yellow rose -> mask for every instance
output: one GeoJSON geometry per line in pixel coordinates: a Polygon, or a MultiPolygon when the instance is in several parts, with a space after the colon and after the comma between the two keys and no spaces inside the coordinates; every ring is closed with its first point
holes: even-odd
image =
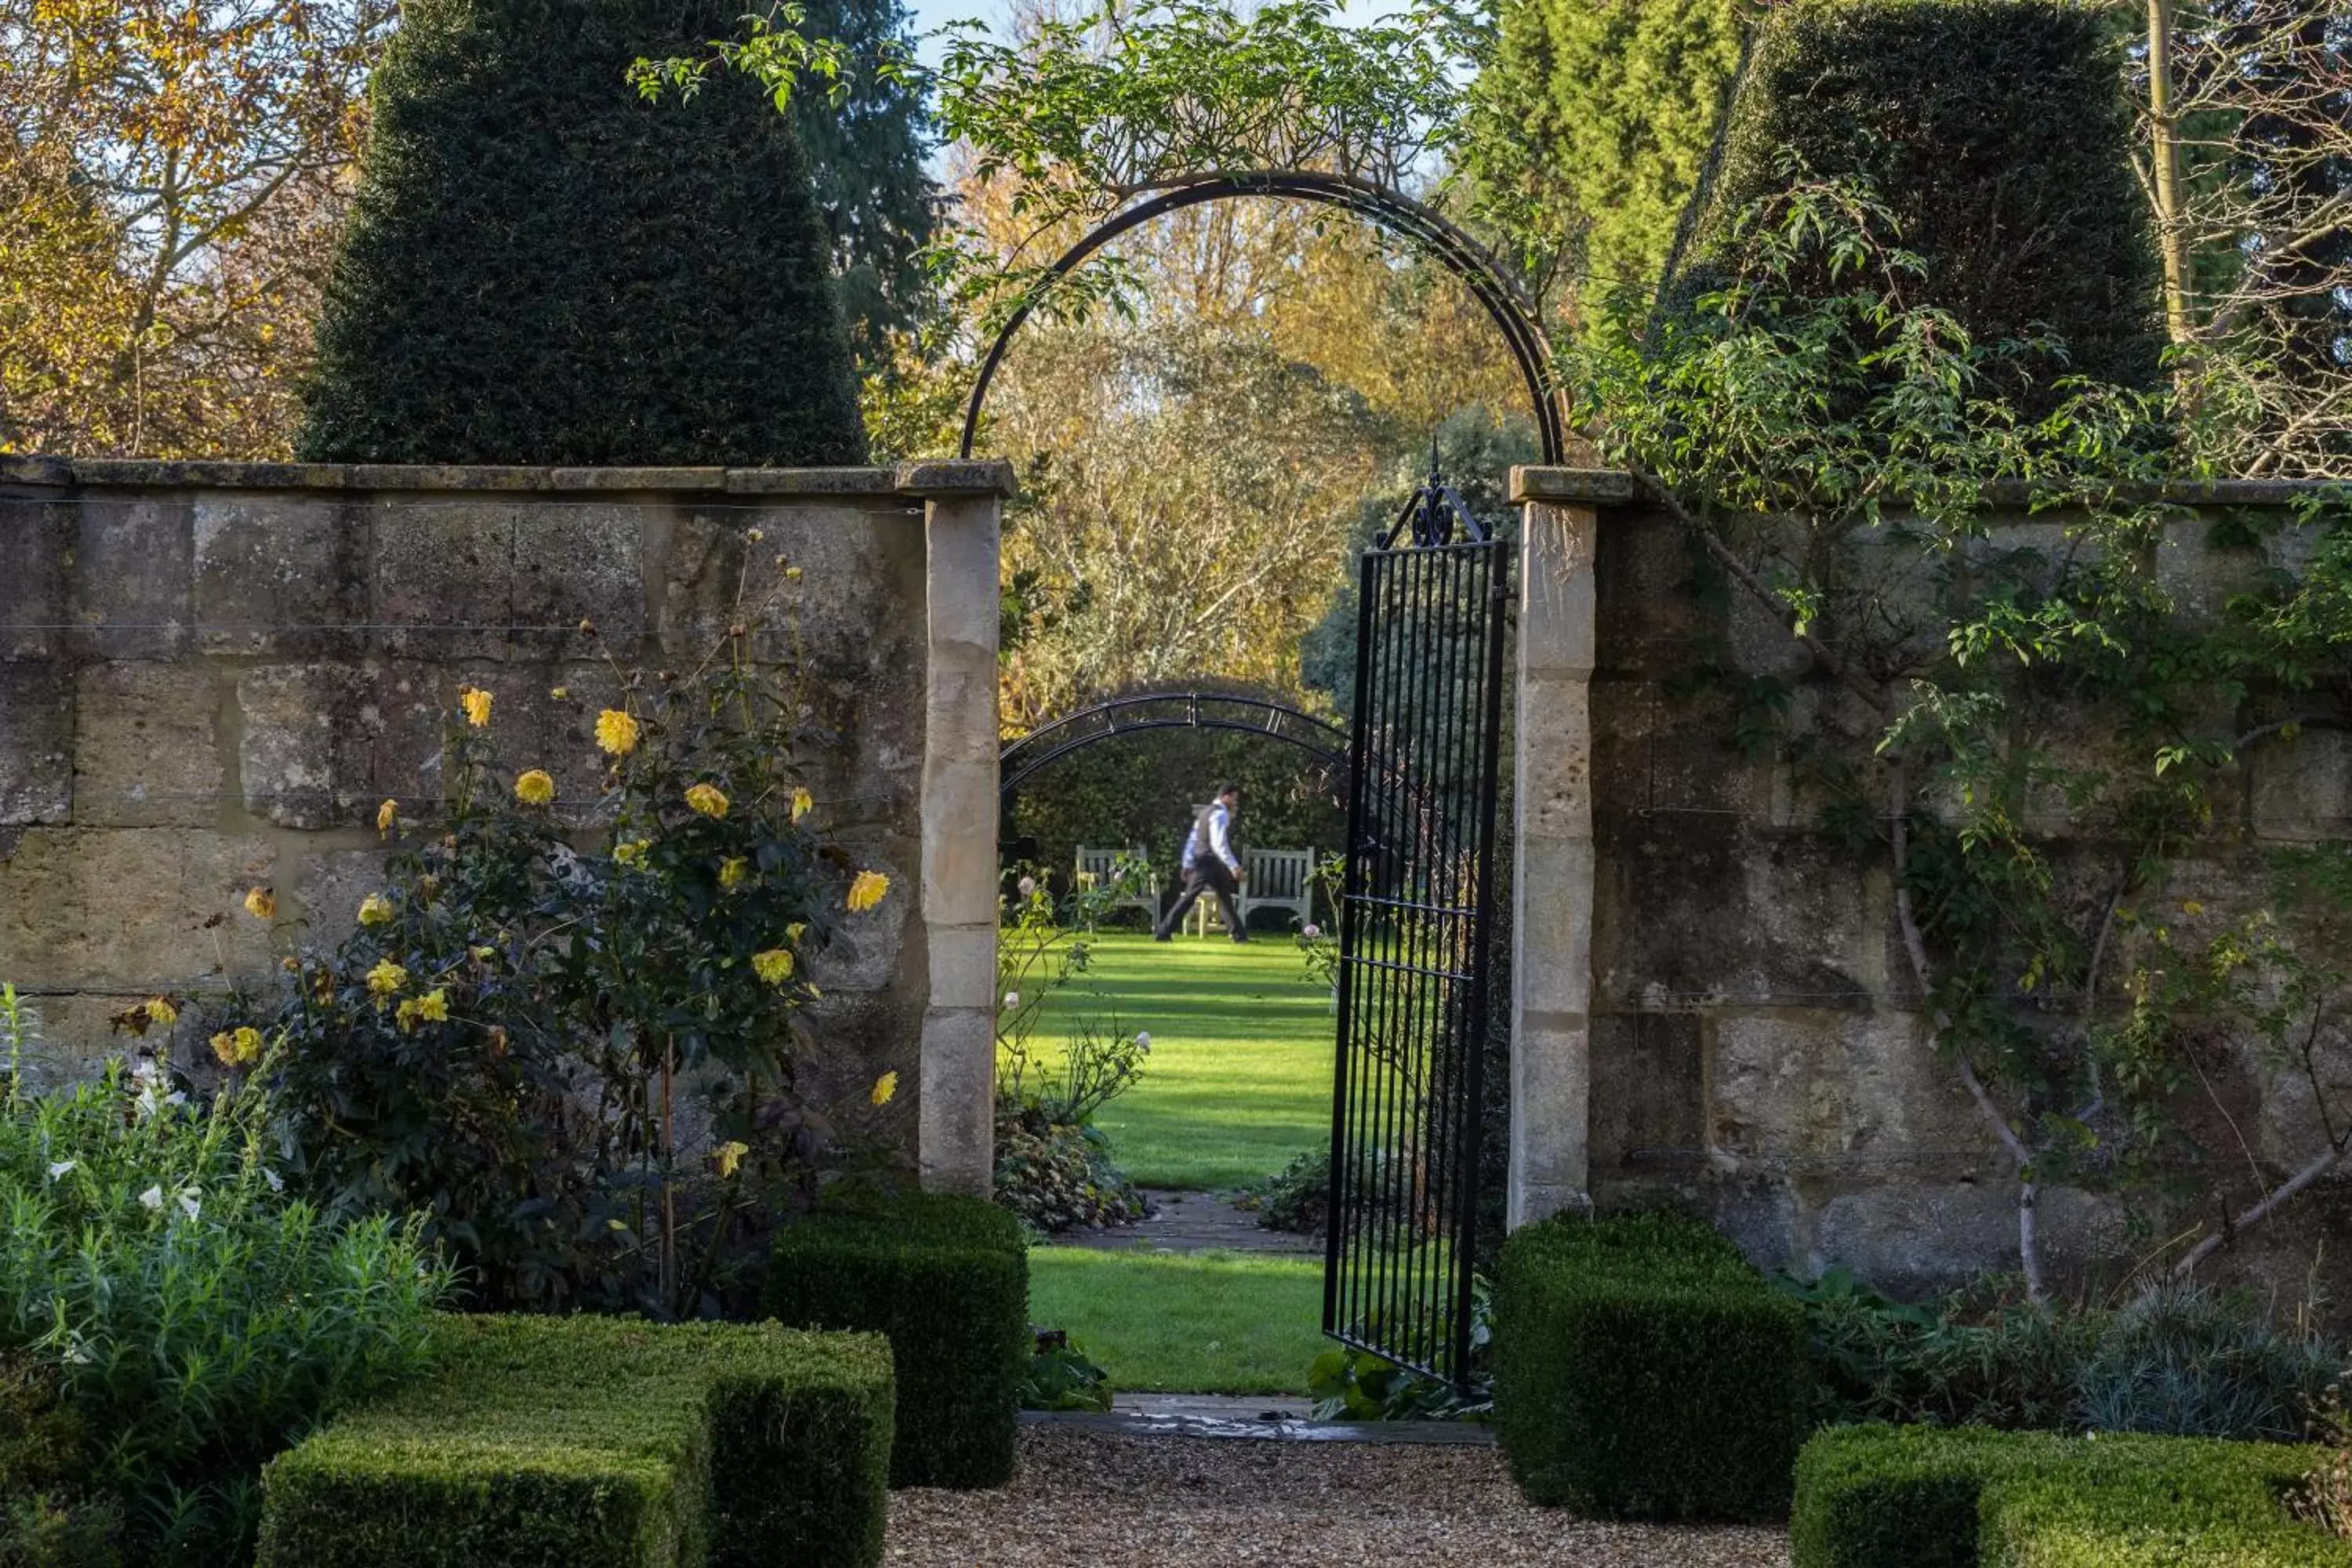
{"type": "Polygon", "coordinates": [[[846,896],[847,909],[853,912],[864,912],[877,907],[886,896],[889,888],[888,877],[881,873],[870,870],[859,871],[852,882],[846,896]]]}
{"type": "Polygon", "coordinates": [[[175,1006],[165,996],[157,996],[149,998],[143,1005],[144,1011],[150,1023],[156,1026],[168,1028],[176,1023],[178,1016],[175,1006]]]}
{"type": "Polygon", "coordinates": [[[266,886],[252,888],[244,898],[243,906],[248,913],[260,920],[268,921],[274,919],[277,909],[273,889],[266,886]]]}
{"type": "Polygon", "coordinates": [[[487,728],[490,721],[493,696],[488,691],[468,686],[460,690],[460,703],[468,723],[475,728],[487,728]]]}
{"type": "Polygon", "coordinates": [[[652,841],[645,839],[637,839],[615,845],[612,856],[616,864],[628,868],[643,868],[652,841]]]}
{"type": "Polygon", "coordinates": [[[627,756],[636,748],[641,734],[638,721],[627,711],[609,709],[601,711],[595,725],[596,742],[601,750],[616,758],[627,756]]]}
{"type": "Polygon", "coordinates": [[[887,1071],[877,1079],[870,1092],[869,1098],[872,1105],[877,1108],[887,1105],[895,1095],[898,1079],[898,1072],[894,1069],[887,1071]]]}
{"type": "Polygon", "coordinates": [[[744,1155],[750,1152],[747,1144],[735,1141],[730,1141],[719,1145],[713,1152],[713,1160],[718,1174],[724,1180],[734,1176],[744,1155]]]}
{"type": "Polygon", "coordinates": [[[409,977],[404,967],[386,958],[370,970],[365,978],[370,992],[380,997],[394,994],[405,987],[409,977]]]}
{"type": "Polygon", "coordinates": [[[730,803],[728,797],[715,786],[706,782],[698,784],[686,790],[685,802],[697,813],[714,818],[723,818],[728,813],[730,803]]]}
{"type": "Polygon", "coordinates": [[[436,988],[416,1000],[418,1015],[426,1021],[442,1022],[448,1020],[448,1010],[445,989],[436,988]]]}
{"type": "Polygon", "coordinates": [[[249,1065],[259,1058],[263,1042],[259,1030],[251,1026],[242,1026],[233,1031],[226,1031],[213,1036],[209,1044],[223,1065],[233,1068],[249,1065]]]}
{"type": "Polygon", "coordinates": [[[549,773],[540,769],[530,769],[519,775],[514,785],[516,796],[525,804],[536,806],[548,805],[554,797],[556,792],[554,781],[549,773]]]}
{"type": "Polygon", "coordinates": [[[796,787],[793,794],[791,808],[791,820],[797,825],[813,808],[814,801],[809,790],[796,787]]]}
{"type": "Polygon", "coordinates": [[[380,805],[375,820],[380,836],[389,836],[395,826],[397,818],[397,799],[387,798],[380,805]]]}
{"type": "Polygon", "coordinates": [[[394,917],[394,909],[391,901],[381,893],[372,893],[363,899],[357,914],[358,923],[370,927],[389,923],[394,917]]]}
{"type": "Polygon", "coordinates": [[[789,950],[780,948],[762,951],[752,955],[751,963],[756,973],[762,983],[772,985],[781,984],[791,977],[794,969],[794,956],[789,950]]]}
{"type": "Polygon", "coordinates": [[[718,876],[718,882],[722,890],[730,892],[736,890],[749,879],[750,874],[748,858],[733,856],[722,861],[718,876]]]}

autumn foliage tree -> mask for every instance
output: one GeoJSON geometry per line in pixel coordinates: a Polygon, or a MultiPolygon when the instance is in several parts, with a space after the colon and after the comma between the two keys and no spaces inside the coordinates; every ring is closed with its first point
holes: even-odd
{"type": "Polygon", "coordinates": [[[197,6],[156,0],[0,0],[0,448],[81,455],[275,457],[285,454],[292,384],[308,353],[309,325],[344,195],[342,177],[364,133],[364,79],[393,24],[391,0],[226,0],[197,6]]]}

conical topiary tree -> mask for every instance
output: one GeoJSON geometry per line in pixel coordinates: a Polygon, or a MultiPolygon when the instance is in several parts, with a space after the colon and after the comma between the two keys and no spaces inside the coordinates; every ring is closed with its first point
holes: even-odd
{"type": "Polygon", "coordinates": [[[748,79],[721,72],[690,102],[643,103],[624,78],[633,59],[688,53],[733,29],[739,0],[408,0],[402,31],[373,83],[373,130],[352,219],[327,293],[298,451],[306,460],[568,465],[832,465],[865,460],[856,383],[805,164],[788,121],[748,79]]]}

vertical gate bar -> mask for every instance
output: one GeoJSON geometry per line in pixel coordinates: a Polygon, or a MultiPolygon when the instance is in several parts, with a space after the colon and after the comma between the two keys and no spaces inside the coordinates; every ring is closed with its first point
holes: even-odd
{"type": "MultiPolygon", "coordinates": [[[[1392,1306],[1400,1342],[1418,1363],[1427,1364],[1424,1259],[1416,1243],[1425,1153],[1422,1125],[1426,1098],[1425,1051],[1429,981],[1422,970],[1429,800],[1424,793],[1412,801],[1410,833],[1412,879],[1402,892],[1396,963],[1404,1023],[1398,1040],[1396,1102],[1392,1108],[1390,1139],[1396,1154],[1389,1191],[1395,1289],[1392,1306]]],[[[1411,556],[1413,589],[1411,614],[1413,649],[1405,689],[1417,756],[1426,756],[1431,749],[1430,678],[1438,637],[1432,621],[1437,562],[1424,543],[1411,556]]]]}
{"type": "MultiPolygon", "coordinates": [[[[1466,742],[1472,730],[1463,721],[1477,693],[1468,688],[1470,640],[1475,621],[1460,613],[1465,601],[1475,595],[1482,574],[1483,552],[1473,548],[1457,552],[1450,616],[1444,752],[1446,762],[1446,903],[1461,909],[1475,867],[1464,825],[1473,752],[1466,742]]],[[[1457,1311],[1451,1284],[1460,1272],[1465,1252],[1454,1205],[1458,1188],[1460,1056],[1464,1047],[1463,1028],[1469,1004],[1466,981],[1449,977],[1447,1026],[1443,1083],[1431,1118],[1437,1135],[1443,1141],[1441,1211],[1446,1243],[1446,1274],[1436,1289],[1445,1302],[1446,1342],[1444,1358],[1448,1378],[1458,1380],[1465,1371],[1454,1349],[1457,1311]]],[[[1450,917],[1446,967],[1456,976],[1466,973],[1460,916],[1450,917]]]]}
{"type": "MultiPolygon", "coordinates": [[[[1396,1307],[1401,1282],[1395,1232],[1396,1136],[1397,1105],[1402,1088],[1397,1069],[1410,1030],[1410,994],[1398,966],[1405,927],[1392,879],[1383,889],[1382,917],[1375,947],[1381,980],[1379,1040],[1382,1047],[1372,1073],[1380,1089],[1369,1125],[1373,1149],[1366,1195],[1377,1245],[1368,1270],[1368,1327],[1386,1342],[1393,1342],[1402,1328],[1396,1307]]],[[[1411,689],[1417,636],[1417,559],[1409,550],[1390,553],[1387,564],[1391,584],[1391,640],[1384,658],[1384,729],[1402,739],[1401,752],[1410,758],[1416,752],[1411,689]]],[[[1412,774],[1403,777],[1383,835],[1393,843],[1402,837],[1397,828],[1410,816],[1412,774]]],[[[1412,858],[1405,843],[1395,843],[1397,853],[1383,858],[1387,879],[1411,878],[1412,858]]]]}
{"type": "Polygon", "coordinates": [[[1354,894],[1360,883],[1358,846],[1361,840],[1371,752],[1365,651],[1370,646],[1374,623],[1376,554],[1368,552],[1360,564],[1357,677],[1354,692],[1348,839],[1344,846],[1339,915],[1339,948],[1331,1144],[1327,1195],[1327,1238],[1323,1330],[1328,1335],[1344,1330],[1340,1315],[1349,1196],[1345,1187],[1349,1128],[1350,1065],[1354,1024],[1355,985],[1352,973],[1360,905],[1354,894]]]}
{"type": "MultiPolygon", "coordinates": [[[[1511,558],[1507,549],[1495,557],[1495,577],[1487,604],[1488,640],[1479,827],[1480,853],[1487,864],[1480,879],[1477,927],[1481,941],[1471,972],[1475,976],[1475,1039],[1479,1048],[1472,1058],[1467,1105],[1471,1119],[1470,1146],[1475,1160],[1482,1130],[1486,1032],[1491,1005],[1491,962],[1485,936],[1491,929],[1494,903],[1492,867],[1499,798],[1499,755],[1505,617],[1510,584],[1511,558]]],[[[1460,1269],[1457,1287],[1460,1318],[1456,1339],[1465,1377],[1473,1295],[1471,1271],[1460,1269]]],[[[1461,1220],[1465,1236],[1474,1236],[1476,1220],[1475,1181],[1465,1184],[1461,1220]]]]}
{"type": "Polygon", "coordinates": [[[1446,972],[1454,968],[1454,917],[1436,911],[1454,906],[1456,849],[1451,837],[1461,786],[1461,755],[1454,714],[1458,707],[1458,628],[1453,616],[1461,594],[1461,555],[1451,548],[1433,553],[1443,588],[1429,614],[1437,627],[1437,649],[1430,674],[1430,748],[1437,773],[1437,810],[1430,822],[1430,952],[1425,960],[1435,1005],[1428,1067],[1423,1074],[1426,1103],[1421,1107],[1421,1137],[1428,1147],[1428,1211],[1433,1221],[1427,1249],[1430,1365],[1449,1372],[1449,1280],[1451,1274],[1451,1237],[1444,1234],[1449,1218],[1449,1135],[1445,1135],[1451,1026],[1459,1006],[1456,985],[1446,972]]]}
{"type": "MultiPolygon", "coordinates": [[[[1368,1343],[1383,1337],[1379,1325],[1389,1249],[1382,1194],[1382,1131],[1392,1087],[1381,1047],[1393,1033],[1396,1016],[1393,973],[1381,963],[1394,935],[1393,913],[1376,897],[1366,905],[1362,961],[1370,964],[1366,977],[1375,1001],[1364,1016],[1356,1044],[1358,1070],[1364,1076],[1358,1130],[1356,1232],[1363,1249],[1352,1263],[1353,1331],[1368,1343]]],[[[1404,675],[1409,624],[1408,579],[1402,556],[1384,551],[1380,555],[1381,589],[1380,630],[1373,654],[1375,731],[1391,739],[1395,756],[1410,759],[1410,738],[1400,729],[1398,691],[1404,675]]],[[[1386,891],[1385,879],[1393,874],[1392,839],[1401,791],[1410,786],[1410,773],[1401,769],[1383,783],[1375,803],[1374,828],[1381,854],[1368,863],[1369,895],[1386,891]]]]}

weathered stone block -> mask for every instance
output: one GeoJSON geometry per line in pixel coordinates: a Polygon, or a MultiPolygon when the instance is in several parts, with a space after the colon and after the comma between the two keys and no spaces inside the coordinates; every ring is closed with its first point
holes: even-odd
{"type": "Polygon", "coordinates": [[[369,894],[383,890],[386,849],[337,849],[309,855],[302,859],[300,883],[280,893],[288,894],[289,914],[302,922],[304,943],[331,951],[355,930],[360,904],[369,894]]]}
{"type": "MultiPolygon", "coordinates": [[[[1898,1298],[1921,1300],[1955,1289],[1983,1271],[2014,1269],[2018,1257],[2017,1183],[2006,1173],[1988,1172],[1982,1180],[1941,1183],[1878,1179],[1821,1202],[1811,1222],[1812,1240],[1803,1270],[1811,1275],[1843,1265],[1876,1288],[1898,1298]]],[[[2046,1189],[2041,1195],[2038,1215],[2045,1263],[2057,1279],[2074,1278],[2086,1259],[2115,1257],[2126,1234],[2122,1211],[2107,1200],[2069,1189],[2046,1189]]]]}
{"type": "Polygon", "coordinates": [[[156,659],[181,657],[192,640],[192,508],[181,498],[122,499],[91,496],[81,500],[69,566],[69,595],[75,628],[68,639],[68,649],[79,657],[106,659],[156,659]]]}
{"type": "Polygon", "coordinates": [[[199,494],[194,504],[194,611],[199,651],[219,654],[357,658],[366,653],[373,508],[359,500],[306,496],[199,494]]]}
{"type": "Polygon", "coordinates": [[[1992,1142],[1967,1095],[1935,1052],[1926,1021],[1913,1015],[1790,1012],[1725,1015],[1714,1019],[1709,1128],[1713,1148],[1729,1160],[1846,1160],[1874,1155],[1906,1159],[1989,1157],[1992,1142]]]}
{"type": "Polygon", "coordinates": [[[60,992],[26,995],[21,1002],[32,1020],[31,1042],[22,1062],[27,1085],[37,1092],[63,1088],[100,1076],[110,1060],[192,1048],[200,1026],[203,998],[175,993],[183,1010],[180,1022],[170,1031],[151,1030],[143,1037],[115,1030],[110,1020],[157,993],[155,991],[104,993],[60,992]]]}
{"type": "Polygon", "coordinates": [[[661,647],[671,658],[700,658],[719,643],[732,626],[772,627],[755,642],[758,657],[814,665],[818,670],[873,668],[878,647],[909,631],[921,647],[923,542],[919,518],[896,510],[800,505],[764,507],[750,512],[688,510],[675,517],[663,578],[661,647]]]}
{"type": "Polygon", "coordinates": [[[363,666],[323,663],[253,668],[238,679],[237,699],[244,721],[240,754],[244,804],[247,811],[280,826],[315,829],[359,822],[373,805],[373,756],[384,727],[374,672],[363,666]]]}
{"type": "Polygon", "coordinates": [[[85,667],[77,677],[73,816],[83,826],[205,826],[216,822],[226,804],[224,763],[216,734],[219,700],[213,672],[205,667],[142,662],[115,662],[85,667]]]}
{"type": "Polygon", "coordinates": [[[1591,744],[1590,703],[1586,683],[1580,676],[1546,676],[1523,679],[1517,695],[1515,806],[1519,834],[1559,839],[1589,839],[1591,833],[1591,744]]]}
{"type": "Polygon", "coordinates": [[[373,536],[376,619],[383,626],[377,646],[390,655],[440,662],[505,658],[515,602],[515,507],[503,502],[433,500],[384,509],[375,520],[373,536]]]}
{"type": "Polygon", "coordinates": [[[1690,1169],[1704,1161],[1706,1144],[1705,1065],[1699,1018],[1686,1014],[1611,1015],[1592,1019],[1591,1088],[1592,1159],[1594,1168],[1690,1169]]]}
{"type": "Polygon", "coordinates": [[[513,620],[520,629],[511,642],[514,656],[586,658],[605,647],[623,659],[635,658],[646,629],[645,536],[648,524],[646,510],[636,506],[550,503],[520,507],[516,516],[513,620]],[[583,620],[593,629],[579,630],[583,620]]]}
{"type": "Polygon", "coordinates": [[[66,577],[74,542],[73,509],[69,504],[0,498],[0,661],[54,658],[63,647],[69,612],[66,577]]]}
{"type": "Polygon", "coordinates": [[[2306,730],[2291,740],[2272,741],[2256,753],[2253,764],[2252,814],[2255,832],[2263,838],[2286,842],[2306,843],[2342,837],[2352,831],[2352,735],[2339,731],[2306,730]]]}
{"type": "Polygon", "coordinates": [[[1874,868],[1852,855],[1813,841],[1748,836],[1719,815],[1600,818],[1593,963],[1598,1006],[1674,1011],[1697,1005],[1799,1005],[1820,1009],[1867,1005],[1886,985],[1887,929],[1874,868]]]}
{"type": "Polygon", "coordinates": [[[867,911],[843,914],[828,944],[811,957],[810,977],[824,992],[867,992],[886,989],[901,976],[903,943],[914,901],[909,895],[909,886],[896,864],[878,853],[861,848],[849,851],[857,868],[879,871],[890,879],[890,890],[880,904],[867,911]]]}
{"type": "Polygon", "coordinates": [[[926,1013],[921,1025],[919,1118],[921,1183],[927,1190],[987,1195],[992,1186],[995,1038],[993,1011],[982,1009],[933,1010],[926,1013]]]}
{"type": "Polygon", "coordinates": [[[71,680],[62,668],[44,663],[0,664],[0,826],[67,822],[72,810],[74,710],[71,680]]]}
{"type": "Polygon", "coordinates": [[[269,847],[243,837],[194,828],[41,828],[26,832],[0,868],[0,973],[27,985],[144,993],[202,988],[218,974],[257,974],[269,963],[270,931],[240,907],[248,889],[275,882],[275,858],[269,847]]]}

